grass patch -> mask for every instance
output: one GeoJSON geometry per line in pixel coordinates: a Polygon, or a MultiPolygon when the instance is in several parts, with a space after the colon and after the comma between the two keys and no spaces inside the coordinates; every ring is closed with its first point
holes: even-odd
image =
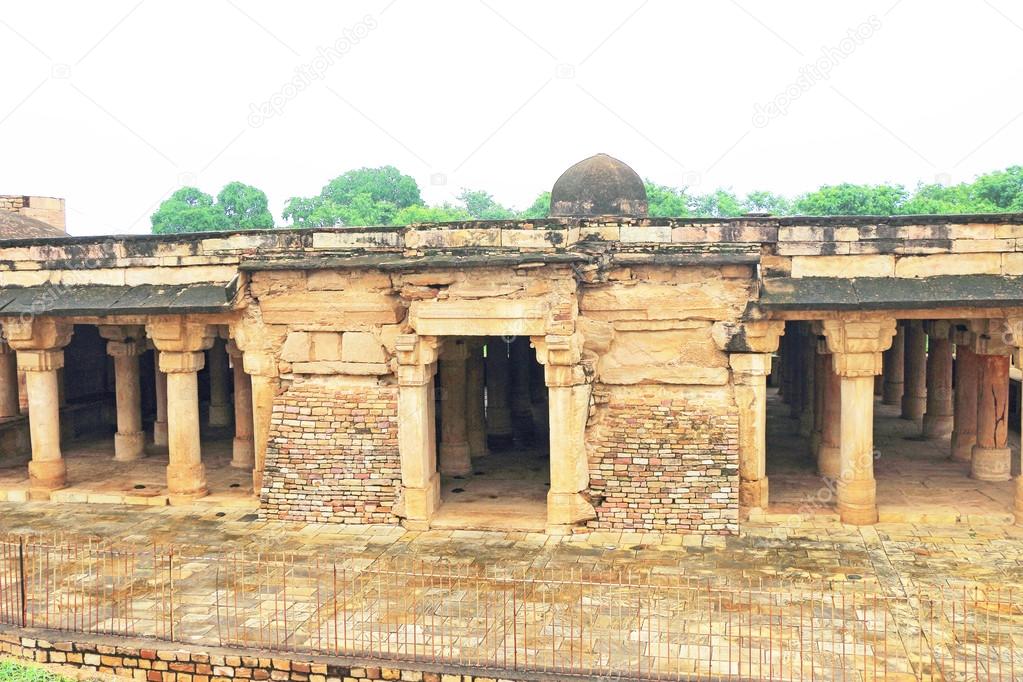
{"type": "Polygon", "coordinates": [[[23,665],[9,661],[2,661],[0,664],[0,682],[71,682],[66,678],[54,674],[42,668],[23,665]]]}

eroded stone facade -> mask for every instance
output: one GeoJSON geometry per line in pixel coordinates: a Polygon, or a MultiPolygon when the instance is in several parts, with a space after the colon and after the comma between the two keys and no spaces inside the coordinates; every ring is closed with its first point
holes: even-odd
{"type": "MultiPolygon", "coordinates": [[[[858,460],[872,445],[861,416],[894,339],[905,339],[895,322],[929,321],[930,334],[986,356],[1005,356],[1018,342],[1017,321],[1023,318],[1023,217],[1011,216],[876,219],[744,218],[727,220],[607,218],[417,225],[406,228],[347,228],[0,243],[0,289],[16,298],[0,311],[5,332],[40,406],[49,404],[71,325],[100,325],[112,355],[148,344],[159,352],[159,367],[165,374],[172,494],[187,498],[205,493],[200,445],[184,422],[195,410],[195,377],[211,348],[225,348],[248,381],[253,428],[237,437],[251,441],[253,478],[265,518],[344,523],[403,523],[427,527],[440,502],[438,440],[470,437],[467,428],[437,429],[459,415],[443,414],[444,376],[467,378],[483,374],[483,347],[527,337],[547,390],[542,407],[549,423],[550,480],[547,521],[551,531],[588,527],[678,532],[735,533],[743,510],[767,505],[768,487],[764,462],[764,387],[783,334],[782,368],[802,378],[785,391],[801,391],[801,428],[829,448],[841,509],[851,523],[874,519],[872,469],[858,460]],[[841,401],[842,429],[828,434],[812,413],[816,387],[841,401]],[[476,362],[475,371],[442,372],[446,363],[476,362]]],[[[58,417],[44,407],[30,411],[34,436],[32,469],[40,490],[63,485],[59,447],[47,425],[58,417]]],[[[978,476],[1004,475],[1004,436],[985,436],[978,476]]],[[[948,390],[933,405],[931,423],[949,427],[948,390]]],[[[124,434],[138,433],[135,414],[124,406],[124,434]]],[[[467,411],[483,399],[478,388],[459,399],[467,411]]],[[[493,375],[487,381],[491,408],[502,405],[493,375]]],[[[948,347],[932,375],[946,381],[948,347]]],[[[516,407],[514,377],[507,378],[511,409],[516,407]]],[[[130,381],[136,363],[122,362],[124,381],[130,381]]],[[[440,453],[463,452],[461,440],[440,453]]]]}

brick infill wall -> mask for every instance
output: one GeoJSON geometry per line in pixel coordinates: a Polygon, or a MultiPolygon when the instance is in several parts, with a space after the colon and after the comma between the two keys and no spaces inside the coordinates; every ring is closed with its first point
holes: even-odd
{"type": "Polygon", "coordinates": [[[714,535],[736,534],[738,530],[738,417],[736,407],[698,399],[664,399],[663,395],[643,395],[633,391],[624,391],[611,399],[590,444],[591,490],[600,501],[595,506],[597,518],[587,524],[592,529],[618,529],[714,535]]]}
{"type": "Polygon", "coordinates": [[[396,680],[407,682],[539,682],[564,678],[559,676],[539,675],[517,672],[511,678],[495,670],[475,671],[445,666],[422,666],[418,664],[369,662],[327,657],[303,657],[277,652],[212,648],[171,644],[152,640],[133,640],[97,635],[26,629],[0,626],[0,653],[24,661],[57,667],[56,673],[65,673],[71,667],[87,676],[91,673],[118,676],[142,682],[233,682],[240,680],[283,682],[377,682],[396,680]]]}
{"type": "Polygon", "coordinates": [[[397,388],[392,386],[338,388],[309,383],[297,383],[275,399],[267,448],[264,483],[261,493],[260,518],[311,523],[397,523],[399,519],[392,514],[401,478],[397,428],[397,388]]]}

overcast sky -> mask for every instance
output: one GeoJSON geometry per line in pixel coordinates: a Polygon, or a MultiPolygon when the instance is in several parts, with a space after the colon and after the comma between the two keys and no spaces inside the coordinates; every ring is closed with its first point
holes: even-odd
{"type": "Polygon", "coordinates": [[[147,232],[150,214],[175,188],[191,183],[212,194],[234,179],[266,190],[276,219],[289,196],[316,194],[326,181],[350,168],[392,164],[416,178],[430,204],[453,199],[462,187],[487,189],[502,203],[524,208],[571,164],[598,151],[613,154],[653,181],[707,191],[722,185],[741,193],[758,188],[793,194],[830,182],[955,182],[1023,161],[1023,7],[1008,0],[807,2],[620,0],[615,2],[479,1],[290,2],[129,0],[122,2],[3,2],[0,7],[0,194],[33,194],[66,197],[71,234],[147,232]]]}

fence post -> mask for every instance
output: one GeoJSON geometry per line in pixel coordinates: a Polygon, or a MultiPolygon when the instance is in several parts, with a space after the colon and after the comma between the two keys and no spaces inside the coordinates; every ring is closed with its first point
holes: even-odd
{"type": "Polygon", "coordinates": [[[26,578],[24,558],[24,537],[19,535],[19,574],[20,596],[21,618],[21,627],[26,627],[27,610],[26,587],[27,582],[26,578]]]}
{"type": "Polygon", "coordinates": [[[174,622],[174,581],[173,574],[174,552],[173,546],[170,546],[168,557],[169,591],[169,595],[168,599],[169,603],[168,613],[170,640],[171,642],[175,641],[174,622]]]}

